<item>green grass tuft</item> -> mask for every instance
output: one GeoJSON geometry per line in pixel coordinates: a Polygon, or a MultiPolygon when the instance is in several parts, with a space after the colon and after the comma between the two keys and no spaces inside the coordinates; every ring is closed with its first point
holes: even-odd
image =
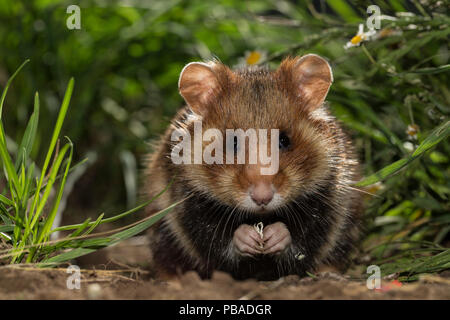
{"type": "MultiPolygon", "coordinates": [[[[34,109],[17,152],[14,156],[14,162],[7,148],[6,137],[3,127],[3,120],[0,112],[0,153],[4,175],[7,187],[0,195],[0,236],[7,245],[7,249],[0,250],[0,260],[5,259],[12,263],[39,263],[39,267],[58,264],[116,243],[142,232],[168,213],[178,202],[155,214],[140,221],[111,232],[107,232],[108,236],[104,238],[104,233],[98,234],[93,233],[97,226],[104,223],[110,223],[130,215],[145,207],[166,191],[170,185],[154,198],[130,210],[106,219],[102,213],[93,223],[88,219],[81,224],[64,226],[52,228],[60,205],[66,183],[71,167],[74,147],[72,142],[67,136],[65,145],[60,147],[60,132],[67,114],[74,86],[74,78],[69,81],[57,119],[43,165],[39,171],[29,156],[35,142],[39,119],[39,94],[35,93],[34,109]],[[50,236],[53,232],[74,230],[69,236],[50,242],[50,236]]],[[[2,111],[7,92],[12,81],[29,60],[26,60],[8,81],[0,100],[0,111],[2,111]]]]}

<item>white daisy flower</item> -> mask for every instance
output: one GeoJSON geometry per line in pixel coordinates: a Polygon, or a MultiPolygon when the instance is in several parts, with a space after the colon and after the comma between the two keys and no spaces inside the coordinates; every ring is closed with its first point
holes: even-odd
{"type": "Polygon", "coordinates": [[[260,50],[256,49],[254,50],[245,52],[245,56],[239,60],[239,66],[250,66],[257,65],[266,60],[267,56],[267,52],[263,50],[260,50]]]}
{"type": "Polygon", "coordinates": [[[359,24],[358,33],[344,46],[344,50],[349,48],[358,46],[364,41],[368,41],[374,38],[377,33],[378,32],[374,29],[370,29],[366,32],[364,32],[364,24],[359,24]]]}

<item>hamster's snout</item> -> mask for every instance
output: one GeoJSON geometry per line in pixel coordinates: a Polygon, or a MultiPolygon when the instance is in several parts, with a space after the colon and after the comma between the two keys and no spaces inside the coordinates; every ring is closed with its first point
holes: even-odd
{"type": "Polygon", "coordinates": [[[259,206],[265,206],[269,204],[272,200],[274,195],[274,188],[272,184],[270,183],[260,182],[251,187],[249,192],[250,194],[251,199],[259,206]]]}
{"type": "Polygon", "coordinates": [[[279,194],[276,179],[277,175],[261,175],[260,172],[261,164],[251,165],[246,166],[243,176],[245,179],[241,189],[243,192],[243,200],[239,202],[241,207],[252,212],[258,213],[269,212],[279,207],[283,202],[283,197],[279,194]]]}

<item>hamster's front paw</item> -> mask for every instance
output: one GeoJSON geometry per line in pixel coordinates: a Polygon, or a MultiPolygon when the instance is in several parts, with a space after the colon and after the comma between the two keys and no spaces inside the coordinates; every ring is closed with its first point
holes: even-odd
{"type": "Polygon", "coordinates": [[[265,227],[263,231],[264,250],[263,254],[280,254],[290,245],[292,241],[290,233],[285,224],[281,222],[276,222],[265,227]]]}
{"type": "Polygon", "coordinates": [[[246,224],[243,224],[238,227],[234,233],[233,238],[233,244],[238,254],[245,256],[250,256],[252,257],[256,255],[261,254],[263,249],[262,242],[263,242],[260,236],[256,231],[254,227],[246,224]]]}

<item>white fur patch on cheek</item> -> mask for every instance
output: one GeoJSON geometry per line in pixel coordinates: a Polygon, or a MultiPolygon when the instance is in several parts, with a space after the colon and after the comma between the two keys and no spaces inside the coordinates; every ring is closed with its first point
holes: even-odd
{"type": "Polygon", "coordinates": [[[275,193],[271,202],[268,204],[267,209],[270,210],[274,210],[278,208],[279,208],[284,205],[284,199],[279,193],[275,193]]]}
{"type": "Polygon", "coordinates": [[[243,200],[240,204],[241,207],[247,210],[254,211],[255,211],[259,208],[258,207],[251,198],[249,194],[246,194],[246,195],[243,200]]]}

